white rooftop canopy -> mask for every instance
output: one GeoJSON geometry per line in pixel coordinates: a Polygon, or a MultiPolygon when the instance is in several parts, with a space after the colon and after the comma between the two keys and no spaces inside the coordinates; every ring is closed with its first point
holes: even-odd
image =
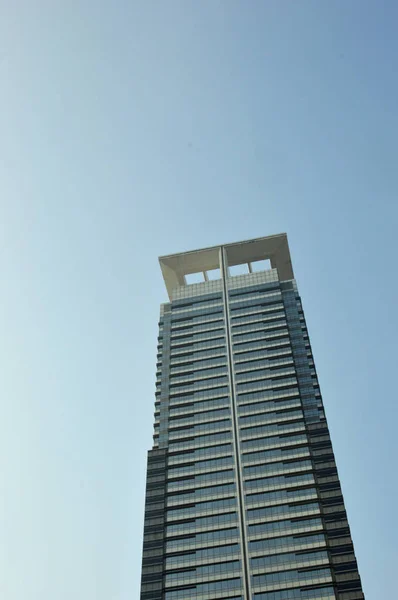
{"type": "Polygon", "coordinates": [[[218,246],[170,255],[160,257],[159,260],[168,294],[170,299],[174,288],[187,285],[185,276],[194,273],[204,273],[220,267],[220,250],[224,249],[229,266],[252,263],[260,260],[269,259],[272,267],[278,270],[280,281],[290,280],[294,278],[286,232],[281,234],[218,246]]]}

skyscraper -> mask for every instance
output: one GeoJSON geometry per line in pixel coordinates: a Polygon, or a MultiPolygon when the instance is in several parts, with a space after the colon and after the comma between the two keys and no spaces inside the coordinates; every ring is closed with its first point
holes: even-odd
{"type": "Polygon", "coordinates": [[[300,599],[323,600],[360,600],[364,598],[300,296],[295,282],[286,234],[283,234],[159,258],[170,302],[161,306],[160,316],[153,448],[148,453],[141,600],[283,600],[300,599]],[[203,282],[188,284],[194,273],[201,274],[203,282]]]}

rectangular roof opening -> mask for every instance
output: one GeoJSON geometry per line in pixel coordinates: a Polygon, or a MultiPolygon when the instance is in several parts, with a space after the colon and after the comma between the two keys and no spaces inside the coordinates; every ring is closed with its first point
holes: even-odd
{"type": "Polygon", "coordinates": [[[231,266],[228,267],[229,275],[232,276],[247,274],[249,273],[249,268],[247,263],[242,263],[244,264],[239,264],[231,266]]]}
{"type": "Polygon", "coordinates": [[[203,283],[205,280],[204,273],[202,272],[197,272],[199,273],[194,273],[186,274],[185,277],[185,281],[187,285],[190,285],[199,283],[203,283]]]}
{"type": "Polygon", "coordinates": [[[252,262],[251,263],[251,268],[252,272],[259,272],[271,269],[271,264],[270,259],[263,259],[265,260],[260,260],[252,262]]]}
{"type": "Polygon", "coordinates": [[[207,270],[206,273],[208,280],[211,281],[221,279],[221,272],[219,268],[215,269],[207,270]]]}

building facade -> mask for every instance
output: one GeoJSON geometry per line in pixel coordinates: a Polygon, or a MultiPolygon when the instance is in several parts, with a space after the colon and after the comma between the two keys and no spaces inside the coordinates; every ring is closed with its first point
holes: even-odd
{"type": "Polygon", "coordinates": [[[160,258],[160,262],[170,302],[162,305],[160,316],[155,411],[154,442],[148,456],[141,594],[141,600],[360,600],[364,598],[301,301],[294,278],[286,234],[283,234],[160,258]],[[203,282],[186,284],[192,273],[203,273],[203,282]],[[270,260],[270,268],[262,270],[264,259],[270,260]],[[233,271],[245,268],[247,273],[233,275],[233,271]]]}

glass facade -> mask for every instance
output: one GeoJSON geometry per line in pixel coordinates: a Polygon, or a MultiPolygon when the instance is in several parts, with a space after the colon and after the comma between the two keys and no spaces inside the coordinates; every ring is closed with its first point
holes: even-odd
{"type": "Polygon", "coordinates": [[[284,265],[290,257],[285,234],[247,242],[160,259],[171,302],[162,305],[159,328],[153,449],[149,450],[145,513],[141,600],[283,600],[287,599],[360,600],[364,598],[300,296],[290,267],[284,265]],[[181,263],[187,272],[204,271],[204,282],[186,285],[181,263]],[[270,257],[272,269],[252,272],[252,262],[270,257]],[[248,274],[230,276],[229,264],[248,264],[248,274]],[[209,281],[205,271],[219,267],[221,279],[209,281]]]}

